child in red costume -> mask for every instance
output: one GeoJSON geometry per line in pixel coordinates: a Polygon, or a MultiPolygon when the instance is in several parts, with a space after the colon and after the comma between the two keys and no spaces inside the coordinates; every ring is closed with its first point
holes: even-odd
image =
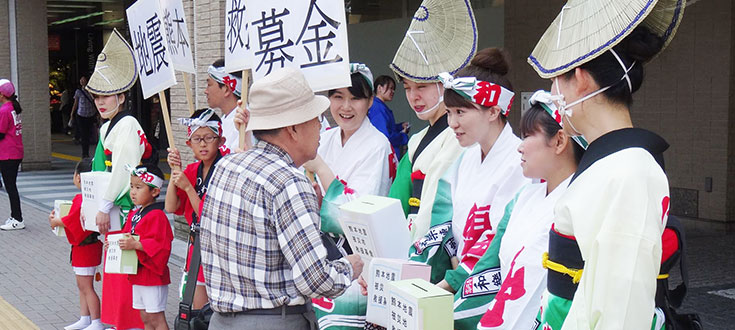
{"type": "Polygon", "coordinates": [[[120,249],[125,250],[136,250],[139,262],[137,274],[127,276],[132,286],[133,308],[139,310],[146,329],[157,330],[169,330],[165,317],[165,312],[170,280],[169,269],[167,265],[170,256],[173,233],[167,217],[163,210],[163,203],[156,203],[155,199],[160,193],[160,189],[163,183],[163,173],[158,167],[150,166],[128,167],[131,172],[130,189],[130,195],[132,200],[137,207],[128,217],[123,230],[127,235],[119,241],[120,249]]]}
{"type": "MultiPolygon", "coordinates": [[[[73,199],[69,214],[60,219],[53,210],[49,216],[49,222],[52,228],[63,226],[65,231],[68,242],[72,245],[70,259],[76,278],[77,286],[79,290],[80,320],[64,328],[68,330],[100,330],[105,328],[100,321],[100,300],[94,289],[93,282],[97,266],[101,265],[102,249],[102,242],[98,239],[99,233],[88,231],[82,228],[80,217],[82,200],[82,194],[77,194],[73,199]]],[[[74,185],[81,190],[81,173],[91,171],[91,159],[82,159],[76,166],[73,178],[74,185]]]]}
{"type": "MultiPolygon", "coordinates": [[[[169,165],[172,169],[171,181],[166,197],[166,212],[184,215],[194,234],[199,224],[199,211],[206,192],[209,180],[217,162],[225,153],[222,149],[225,141],[222,128],[221,120],[212,109],[199,109],[189,118],[180,119],[181,123],[188,127],[186,144],[192,149],[195,158],[199,161],[189,164],[183,171],[179,151],[175,148],[170,148],[167,160],[169,165]]],[[[204,284],[204,277],[200,264],[192,307],[196,310],[200,309],[209,301],[204,284]]],[[[190,235],[189,246],[184,274],[188,274],[193,248],[193,235],[190,235]]],[[[187,282],[182,278],[182,284],[187,282]]]]}

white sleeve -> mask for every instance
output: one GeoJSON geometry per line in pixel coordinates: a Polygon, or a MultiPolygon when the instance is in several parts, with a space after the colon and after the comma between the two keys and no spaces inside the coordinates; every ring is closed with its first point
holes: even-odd
{"type": "Polygon", "coordinates": [[[103,198],[109,201],[115,201],[122,195],[129,191],[130,179],[130,173],[126,170],[125,165],[136,166],[140,163],[144,150],[144,145],[139,134],[143,134],[142,130],[135,119],[131,117],[120,120],[110,132],[110,136],[105,137],[105,145],[112,153],[112,172],[110,184],[103,198]]]}

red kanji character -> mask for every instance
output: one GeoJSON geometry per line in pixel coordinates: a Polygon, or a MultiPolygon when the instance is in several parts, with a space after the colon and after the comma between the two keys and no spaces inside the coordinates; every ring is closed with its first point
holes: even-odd
{"type": "Polygon", "coordinates": [[[526,247],[522,247],[514,257],[511,263],[510,269],[505,279],[502,284],[500,289],[495,298],[495,302],[492,307],[483,316],[480,321],[480,325],[483,327],[498,327],[504,323],[503,315],[506,302],[521,298],[526,292],[524,284],[525,267],[522,267],[515,272],[513,271],[517,257],[526,247]]]}
{"type": "Polygon", "coordinates": [[[152,153],[152,148],[146,137],[144,132],[140,130],[137,131],[140,139],[139,144],[144,146],[144,153],[142,157],[144,159],[146,159],[150,157],[152,153]]]}
{"type": "Polygon", "coordinates": [[[463,248],[462,255],[466,254],[468,251],[486,230],[491,230],[492,226],[489,217],[489,211],[491,207],[490,205],[479,207],[475,204],[474,204],[468,215],[463,233],[464,246],[463,248]]]}
{"type": "Polygon", "coordinates": [[[470,269],[474,269],[474,268],[477,263],[487,250],[491,242],[494,237],[494,233],[490,230],[486,230],[486,231],[482,233],[479,239],[468,249],[466,254],[462,257],[461,263],[465,265],[470,269]]]}
{"type": "Polygon", "coordinates": [[[662,224],[663,224],[668,215],[669,211],[670,202],[670,198],[669,196],[665,196],[662,201],[662,218],[661,220],[662,224]]]}
{"type": "Polygon", "coordinates": [[[230,78],[230,76],[225,76],[223,79],[223,83],[229,87],[233,92],[236,91],[237,84],[237,80],[235,79],[230,78]]]}
{"type": "Polygon", "coordinates": [[[489,107],[497,105],[501,92],[501,86],[496,84],[492,84],[488,82],[483,81],[478,83],[479,88],[477,89],[477,93],[474,97],[475,102],[484,106],[489,107]]]}
{"type": "Polygon", "coordinates": [[[333,311],[334,309],[335,303],[334,305],[334,300],[327,298],[324,297],[320,298],[313,298],[312,300],[312,304],[317,308],[328,313],[333,311]]]}

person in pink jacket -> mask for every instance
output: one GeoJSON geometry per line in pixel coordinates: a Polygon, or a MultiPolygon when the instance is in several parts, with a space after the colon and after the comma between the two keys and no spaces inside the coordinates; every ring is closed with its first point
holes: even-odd
{"type": "Polygon", "coordinates": [[[0,225],[0,229],[5,230],[16,230],[25,228],[22,217],[19,194],[17,189],[16,182],[19,166],[23,157],[22,127],[20,113],[21,115],[22,109],[18,101],[13,83],[6,79],[0,79],[0,171],[9,197],[11,208],[11,216],[6,220],[5,224],[0,225]]]}

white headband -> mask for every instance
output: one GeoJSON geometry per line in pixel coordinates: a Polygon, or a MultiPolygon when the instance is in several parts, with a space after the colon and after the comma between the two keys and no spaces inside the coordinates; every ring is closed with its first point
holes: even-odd
{"type": "Polygon", "coordinates": [[[154,188],[161,188],[163,184],[164,180],[158,176],[152,173],[148,172],[146,167],[137,168],[126,164],[126,169],[133,175],[138,177],[145,183],[150,186],[154,188]]]}
{"type": "Polygon", "coordinates": [[[221,122],[213,120],[209,120],[215,112],[211,109],[208,109],[198,116],[200,117],[194,118],[180,118],[178,119],[180,123],[188,127],[187,132],[187,139],[190,139],[193,133],[198,129],[202,127],[206,127],[211,129],[214,133],[221,137],[222,133],[222,127],[221,122]]]}
{"type": "Polygon", "coordinates": [[[367,82],[370,87],[371,90],[373,90],[373,76],[369,68],[365,64],[359,63],[350,63],[349,68],[350,66],[350,74],[359,73],[360,73],[367,82]]]}
{"type": "Polygon", "coordinates": [[[210,77],[219,83],[223,84],[229,87],[238,98],[241,97],[241,93],[242,87],[241,88],[242,79],[226,72],[224,67],[217,68],[212,65],[210,65],[207,71],[210,77]]]}
{"type": "Polygon", "coordinates": [[[443,83],[445,89],[451,89],[461,96],[470,101],[483,106],[488,107],[498,106],[504,116],[507,116],[511,108],[514,98],[514,93],[498,84],[488,82],[479,80],[474,77],[461,77],[455,78],[447,72],[443,72],[438,75],[438,79],[443,83]]]}

